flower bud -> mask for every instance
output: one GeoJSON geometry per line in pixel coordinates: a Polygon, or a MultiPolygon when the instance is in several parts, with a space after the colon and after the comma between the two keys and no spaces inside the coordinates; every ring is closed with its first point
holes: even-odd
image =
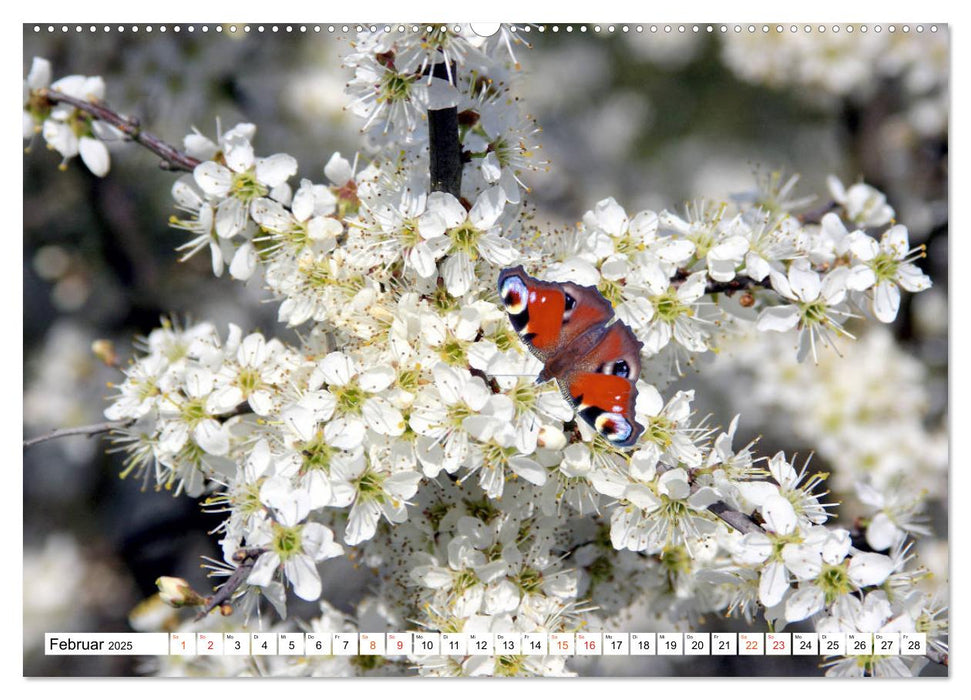
{"type": "Polygon", "coordinates": [[[560,450],[564,448],[566,444],[566,438],[563,432],[554,427],[547,425],[541,425],[537,439],[538,446],[553,450],[560,450]]]}
{"type": "Polygon", "coordinates": [[[104,339],[98,339],[92,342],[91,349],[93,354],[108,367],[118,367],[118,357],[113,344],[110,340],[104,339]]]}
{"type": "Polygon", "coordinates": [[[177,607],[201,605],[205,603],[204,598],[194,591],[185,579],[163,576],[156,579],[156,585],[159,589],[159,595],[164,602],[173,607],[177,607]]]}

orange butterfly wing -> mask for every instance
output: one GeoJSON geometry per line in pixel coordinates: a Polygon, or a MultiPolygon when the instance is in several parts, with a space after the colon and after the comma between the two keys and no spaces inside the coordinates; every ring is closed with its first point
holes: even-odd
{"type": "Polygon", "coordinates": [[[581,417],[614,444],[620,446],[629,446],[635,443],[645,428],[635,421],[635,408],[637,392],[635,383],[640,373],[640,349],[642,344],[625,324],[617,322],[607,328],[605,333],[586,355],[576,358],[570,367],[559,380],[581,417]]]}
{"type": "Polygon", "coordinates": [[[503,270],[499,278],[500,294],[514,327],[533,352],[545,362],[597,324],[604,324],[613,317],[613,309],[608,301],[593,287],[585,287],[569,283],[558,283],[541,281],[527,275],[521,265],[503,270]]]}
{"type": "Polygon", "coordinates": [[[522,266],[502,270],[499,279],[499,292],[512,324],[528,347],[546,365],[538,380],[554,378],[583,419],[614,444],[621,446],[632,446],[644,429],[634,420],[634,407],[637,393],[635,383],[640,371],[640,343],[627,325],[619,322],[606,326],[614,314],[612,306],[595,288],[566,283],[543,282],[527,275],[522,266]]]}

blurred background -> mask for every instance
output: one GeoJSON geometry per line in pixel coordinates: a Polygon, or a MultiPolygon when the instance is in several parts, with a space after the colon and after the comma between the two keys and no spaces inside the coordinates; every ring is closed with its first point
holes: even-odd
{"type": "MultiPolygon", "coordinates": [[[[916,394],[919,459],[926,459],[933,537],[923,542],[922,559],[940,576],[947,576],[946,480],[949,28],[844,30],[762,29],[663,26],[605,27],[530,27],[515,54],[523,69],[519,95],[543,130],[540,140],[551,170],[527,175],[538,223],[569,226],[602,198],[613,195],[630,214],[644,208],[682,212],[685,203],[699,197],[724,201],[778,172],[802,176],[792,195],[827,204],[826,175],[837,175],[846,186],[860,179],[884,192],[915,245],[926,244],[928,256],[921,264],[935,284],[930,291],[905,299],[888,341],[876,336],[846,360],[872,366],[878,354],[899,368],[901,385],[916,394]]],[[[24,436],[101,421],[107,382],[120,378],[91,355],[92,340],[108,337],[127,358],[133,338],[158,326],[162,315],[227,323],[293,340],[293,334],[275,323],[276,307],[256,285],[213,278],[206,255],[179,264],[174,249],[186,239],[168,225],[174,174],[160,170],[155,156],[133,145],[116,144],[109,176],[98,180],[76,160],[59,172],[60,157],[36,138],[24,158],[24,436]]],[[[51,60],[55,79],[72,74],[101,75],[107,83],[107,104],[122,113],[140,117],[143,127],[178,147],[193,127],[210,137],[242,120],[257,124],[257,153],[289,152],[301,162],[298,177],[320,178],[332,152],[366,157],[356,118],[344,111],[343,85],[350,76],[339,64],[352,36],[338,32],[255,32],[145,32],[37,32],[24,25],[24,76],[35,55],[51,60]]],[[[44,657],[41,648],[44,631],[128,631],[128,611],[155,590],[158,575],[176,574],[207,591],[200,555],[219,556],[208,531],[220,522],[191,502],[118,477],[121,462],[97,440],[78,437],[43,443],[24,452],[24,671],[26,675],[128,675],[140,669],[127,657],[44,657]]],[[[743,408],[732,403],[732,378],[757,370],[732,361],[709,372],[692,373],[679,388],[699,388],[698,412],[725,426],[740,409],[748,411],[735,446],[761,434],[760,453],[817,451],[813,468],[834,470],[831,486],[844,487],[817,431],[789,427],[797,416],[773,396],[759,398],[757,386],[743,408]]],[[[594,674],[816,675],[816,659],[767,666],[765,660],[713,659],[705,664],[626,660],[576,668],[594,674]]],[[[331,602],[350,613],[367,581],[338,563],[324,571],[331,602]]],[[[844,500],[851,520],[855,497],[850,488],[830,500],[844,500]]]]}

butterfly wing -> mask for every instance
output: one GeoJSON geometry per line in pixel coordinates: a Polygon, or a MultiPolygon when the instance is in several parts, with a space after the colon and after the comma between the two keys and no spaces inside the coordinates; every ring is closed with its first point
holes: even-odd
{"type": "Polygon", "coordinates": [[[529,276],[520,266],[503,270],[499,278],[499,292],[512,324],[532,353],[545,363],[540,379],[555,378],[564,394],[582,418],[617,447],[633,445],[645,428],[635,422],[636,380],[640,372],[640,343],[627,325],[619,322],[606,326],[614,314],[612,306],[595,287],[542,281],[529,276]]]}
{"type": "Polygon", "coordinates": [[[574,406],[579,416],[613,444],[622,447],[633,445],[645,429],[635,421],[635,407],[637,392],[635,383],[640,373],[640,352],[642,344],[625,323],[617,322],[608,327],[602,337],[585,355],[576,359],[571,369],[557,377],[564,394],[574,406]]]}
{"type": "Polygon", "coordinates": [[[541,281],[527,275],[521,265],[501,271],[498,284],[500,296],[513,326],[533,353],[545,363],[553,358],[586,332],[600,324],[604,324],[613,317],[613,307],[594,287],[563,283],[541,281]]]}

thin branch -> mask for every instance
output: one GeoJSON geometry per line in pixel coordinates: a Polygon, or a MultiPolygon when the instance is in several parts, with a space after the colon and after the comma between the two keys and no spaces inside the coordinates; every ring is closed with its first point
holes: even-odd
{"type": "MultiPolygon", "coordinates": [[[[760,282],[745,275],[738,275],[732,280],[725,282],[716,281],[709,278],[706,284],[705,294],[725,293],[729,296],[740,291],[748,291],[757,288],[771,289],[771,283],[768,276],[760,282]]],[[[679,268],[671,280],[674,286],[680,286],[690,275],[689,271],[679,268]]]]}
{"type": "Polygon", "coordinates": [[[722,502],[717,502],[708,506],[708,510],[735,529],[744,534],[760,533],[763,532],[762,528],[749,516],[744,513],[732,509],[722,502]]]}
{"type": "Polygon", "coordinates": [[[738,276],[733,280],[726,282],[718,282],[713,280],[709,280],[706,286],[706,294],[724,293],[730,296],[736,292],[741,291],[748,291],[755,288],[771,289],[771,284],[768,277],[761,281],[757,281],[746,276],[738,276]]]}
{"type": "MultiPolygon", "coordinates": [[[[759,533],[763,532],[761,526],[752,519],[749,515],[732,509],[723,502],[719,501],[708,506],[708,510],[732,527],[743,534],[759,533]]],[[[693,495],[703,487],[699,484],[693,482],[689,488],[693,495]]],[[[672,468],[662,465],[658,467],[659,474],[668,471],[672,468]]]]}
{"type": "Polygon", "coordinates": [[[927,651],[925,653],[926,658],[932,662],[947,667],[949,666],[949,653],[928,647],[927,651]]]}
{"type": "Polygon", "coordinates": [[[163,168],[191,172],[202,162],[166,143],[156,136],[141,129],[139,119],[132,117],[124,117],[102,105],[79,99],[54,90],[42,89],[36,94],[53,104],[63,103],[68,104],[116,128],[129,139],[143,146],[163,159],[163,168]]]}
{"type": "Polygon", "coordinates": [[[838,207],[838,203],[832,200],[830,200],[825,203],[812,210],[796,215],[799,222],[803,224],[812,224],[819,223],[824,215],[834,210],[838,207]]]}
{"type": "MultiPolygon", "coordinates": [[[[462,172],[461,149],[459,138],[457,106],[443,109],[428,109],[430,176],[431,190],[445,192],[460,198],[462,172]]],[[[455,66],[449,67],[444,61],[435,65],[432,73],[434,77],[443,79],[454,83],[455,66]]]]}
{"type": "Polygon", "coordinates": [[[232,557],[239,562],[238,566],[222,585],[218,589],[213,596],[207,599],[206,605],[197,615],[195,619],[197,621],[202,619],[216,608],[229,603],[236,590],[245,582],[259,557],[266,550],[255,547],[237,550],[232,557]]]}
{"type": "Polygon", "coordinates": [[[63,428],[55,429],[43,435],[28,440],[24,440],[23,447],[27,448],[46,441],[64,437],[82,435],[90,438],[96,435],[127,427],[134,423],[134,419],[125,419],[127,420],[109,421],[101,423],[69,428],[63,428]]]}

